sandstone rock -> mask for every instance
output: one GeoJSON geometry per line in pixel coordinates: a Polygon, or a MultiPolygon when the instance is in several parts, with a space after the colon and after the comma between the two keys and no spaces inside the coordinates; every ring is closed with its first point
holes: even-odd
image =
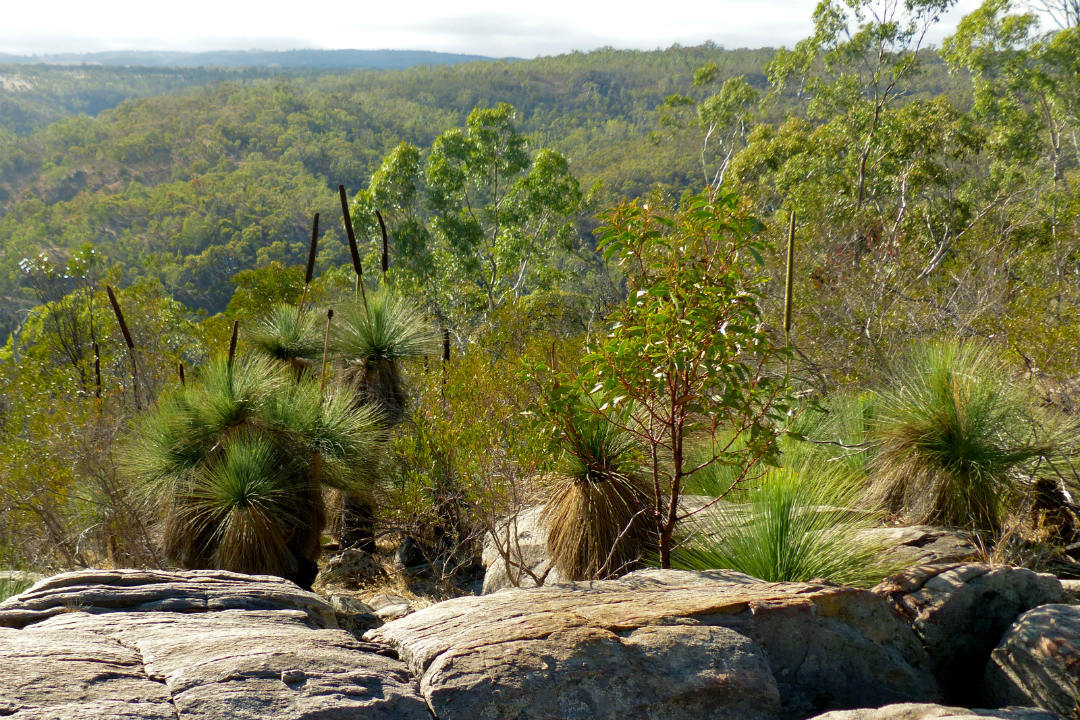
{"type": "Polygon", "coordinates": [[[279,579],[206,572],[178,572],[94,571],[68,574],[39,583],[31,592],[5,603],[0,615],[21,628],[0,627],[0,715],[23,719],[86,720],[96,718],[203,720],[258,718],[328,720],[361,717],[391,720],[432,720],[406,668],[382,647],[358,641],[343,630],[333,629],[333,610],[319,599],[279,579]],[[246,609],[241,597],[262,607],[246,609]]]}
{"type": "Polygon", "coordinates": [[[1065,579],[1060,580],[1068,602],[1075,604],[1080,604],[1080,579],[1065,579]]]}
{"type": "Polygon", "coordinates": [[[478,720],[500,720],[504,718],[588,718],[592,720],[621,720],[625,718],[745,720],[773,720],[780,712],[779,691],[762,651],[749,638],[727,628],[692,626],[642,627],[623,636],[600,628],[576,627],[556,632],[545,638],[525,638],[509,641],[499,649],[506,661],[487,667],[489,658],[468,651],[443,653],[431,665],[420,688],[439,718],[474,718],[478,720]],[[482,682],[472,684],[471,680],[482,675],[482,682]]]}
{"type": "Polygon", "coordinates": [[[754,717],[775,717],[776,707],[763,699],[771,695],[756,658],[765,657],[780,696],[779,717],[798,718],[831,708],[882,705],[890,702],[938,700],[938,686],[925,668],[929,661],[911,629],[894,617],[883,600],[867,591],[818,585],[761,583],[739,573],[702,573],[646,570],[612,581],[566,584],[444,601],[365,634],[366,639],[392,644],[421,681],[421,691],[439,720],[498,718],[607,717],[604,703],[614,703],[621,717],[693,718],[722,717],[718,697],[754,717]],[[682,690],[693,686],[714,699],[700,706],[682,690]],[[579,698],[568,705],[552,704],[565,695],[579,698]],[[651,668],[662,668],[662,682],[654,681],[651,668]]]}
{"type": "Polygon", "coordinates": [[[997,718],[1001,720],[1057,720],[1056,716],[1037,708],[1023,707],[1006,707],[995,709],[970,709],[929,704],[904,703],[891,705],[880,708],[868,708],[830,712],[817,716],[811,720],[935,720],[939,719],[958,720],[980,720],[984,718],[997,718]]]}
{"type": "Polygon", "coordinates": [[[316,627],[337,628],[334,612],[319,596],[301,589],[291,582],[272,576],[253,576],[214,570],[175,572],[144,570],[87,570],[56,575],[40,582],[21,594],[0,603],[0,627],[18,628],[73,610],[95,613],[125,610],[136,611],[204,612],[231,609],[271,610],[278,609],[302,610],[316,627]]]}
{"type": "Polygon", "coordinates": [[[998,702],[1032,704],[1053,711],[1066,718],[1080,718],[1080,607],[1073,605],[1045,605],[1026,612],[1009,630],[992,654],[986,672],[986,686],[991,699],[998,702]]]}
{"type": "Polygon", "coordinates": [[[966,705],[975,704],[980,699],[983,671],[991,652],[1005,631],[1021,613],[1038,605],[1061,602],[1064,597],[1060,582],[1052,575],[1040,574],[1021,568],[973,563],[969,564],[926,566],[912,569],[884,581],[872,590],[888,600],[898,614],[908,619],[932,659],[932,668],[948,700],[966,705]]]}
{"type": "Polygon", "coordinates": [[[375,613],[374,609],[357,598],[347,594],[334,594],[329,597],[330,604],[336,613],[338,625],[358,638],[368,630],[380,626],[383,622],[375,613]]]}
{"type": "Polygon", "coordinates": [[[551,561],[547,549],[547,531],[541,521],[542,508],[535,507],[524,511],[503,526],[497,539],[490,535],[486,538],[482,557],[485,573],[482,592],[488,594],[506,588],[516,587],[525,588],[535,587],[539,584],[553,584],[566,581],[559,571],[551,566],[551,561]]]}
{"type": "Polygon", "coordinates": [[[317,584],[321,586],[338,585],[351,589],[355,589],[368,582],[379,579],[385,576],[383,569],[370,553],[356,548],[349,548],[327,560],[319,576],[317,584]]]}
{"type": "Polygon", "coordinates": [[[412,604],[407,598],[391,593],[379,593],[368,600],[368,604],[382,621],[387,621],[397,619],[403,617],[413,611],[414,608],[412,604]]]}
{"type": "Polygon", "coordinates": [[[932,564],[947,564],[971,561],[976,557],[978,550],[967,535],[958,532],[926,526],[874,528],[862,531],[859,538],[891,547],[887,555],[910,567],[932,564]]]}

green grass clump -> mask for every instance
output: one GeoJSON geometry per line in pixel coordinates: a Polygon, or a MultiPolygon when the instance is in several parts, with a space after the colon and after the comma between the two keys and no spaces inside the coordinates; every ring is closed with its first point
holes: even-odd
{"type": "Polygon", "coordinates": [[[613,422],[598,414],[582,411],[563,425],[560,440],[563,450],[559,468],[543,511],[543,519],[548,528],[547,548],[554,564],[567,578],[576,580],[599,579],[624,573],[652,547],[651,517],[649,513],[652,494],[638,473],[639,449],[631,435],[613,422]]]}
{"type": "Polygon", "coordinates": [[[769,582],[793,582],[825,579],[840,584],[868,588],[899,568],[897,564],[882,558],[885,546],[861,534],[878,523],[873,514],[851,509],[857,504],[860,488],[859,480],[836,467],[821,469],[807,467],[801,470],[773,468],[747,481],[738,493],[739,503],[720,502],[690,518],[683,526],[684,537],[672,556],[672,567],[691,570],[733,569],[769,582]]]}
{"type": "Polygon", "coordinates": [[[0,602],[21,593],[33,585],[33,581],[26,578],[16,578],[0,577],[0,602]]]}
{"type": "Polygon", "coordinates": [[[324,399],[317,383],[306,378],[293,383],[278,364],[267,358],[245,357],[231,365],[223,359],[212,363],[196,381],[164,397],[142,422],[124,455],[125,466],[151,505],[161,511],[164,552],[169,560],[187,568],[221,568],[239,572],[275,574],[308,586],[313,579],[324,517],[321,485],[353,488],[368,482],[376,469],[383,437],[378,411],[369,407],[353,408],[350,399],[332,393],[324,399]]]}
{"type": "Polygon", "coordinates": [[[1035,438],[1041,433],[1029,397],[1015,381],[1006,364],[988,345],[972,342],[925,343],[915,348],[895,376],[891,387],[881,394],[878,417],[872,435],[876,445],[867,500],[906,522],[939,524],[992,532],[999,530],[1003,508],[1017,492],[1015,472],[1034,459],[1054,451],[1054,437],[1035,438]]]}

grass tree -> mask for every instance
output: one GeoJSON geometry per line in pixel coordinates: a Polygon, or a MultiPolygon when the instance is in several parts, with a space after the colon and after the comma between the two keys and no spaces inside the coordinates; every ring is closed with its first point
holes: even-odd
{"type": "Polygon", "coordinates": [[[566,578],[577,580],[601,579],[623,573],[646,554],[655,554],[655,529],[650,521],[650,487],[641,472],[641,448],[632,435],[624,429],[629,413],[623,410],[617,423],[585,408],[558,419],[557,439],[562,451],[559,470],[554,477],[543,512],[543,520],[549,528],[547,546],[554,564],[566,578]]]}
{"type": "Polygon", "coordinates": [[[312,359],[317,357],[322,349],[319,326],[319,318],[314,314],[287,303],[280,303],[273,306],[249,334],[249,341],[257,352],[288,365],[297,379],[312,367],[312,359]]]}
{"type": "Polygon", "coordinates": [[[232,364],[221,358],[205,368],[196,381],[163,396],[141,423],[125,453],[125,465],[153,507],[160,510],[163,548],[169,560],[185,568],[221,568],[239,572],[276,574],[309,588],[315,576],[325,515],[321,487],[355,488],[370,480],[377,465],[381,446],[381,426],[378,410],[367,406],[357,407],[342,393],[321,394],[318,383],[308,378],[292,381],[278,363],[264,357],[239,357],[232,364]]]}
{"type": "Polygon", "coordinates": [[[901,567],[884,552],[888,545],[863,533],[876,525],[878,518],[866,512],[853,509],[863,488],[861,478],[839,465],[812,464],[799,468],[772,468],[747,482],[728,498],[736,502],[717,503],[679,530],[683,536],[673,555],[672,566],[683,569],[734,569],[769,582],[792,582],[826,579],[841,584],[868,588],[901,567]]]}
{"type": "MultiPolygon", "coordinates": [[[[385,422],[392,427],[400,422],[408,402],[401,375],[401,360],[432,355],[438,351],[438,337],[415,305],[384,287],[367,296],[364,302],[347,303],[340,311],[340,321],[334,327],[334,354],[344,361],[344,384],[353,391],[354,404],[359,407],[370,406],[379,409],[385,422]]],[[[374,551],[374,501],[369,493],[344,492],[342,496],[343,507],[341,519],[340,538],[342,545],[374,551]]]]}
{"type": "Polygon", "coordinates": [[[381,408],[390,425],[400,422],[407,400],[401,377],[400,362],[405,359],[435,355],[438,351],[438,336],[415,305],[385,287],[367,297],[367,303],[349,303],[340,310],[340,321],[335,326],[333,346],[336,354],[346,362],[345,380],[355,391],[359,402],[374,404],[381,408]]]}
{"type": "Polygon", "coordinates": [[[1053,452],[1057,441],[1041,427],[1027,391],[1016,381],[1006,364],[987,344],[956,341],[919,344],[895,372],[891,386],[881,394],[872,435],[877,444],[871,466],[870,501],[909,522],[930,522],[987,531],[998,530],[1004,505],[1017,493],[1017,471],[1035,459],[1053,452]]]}

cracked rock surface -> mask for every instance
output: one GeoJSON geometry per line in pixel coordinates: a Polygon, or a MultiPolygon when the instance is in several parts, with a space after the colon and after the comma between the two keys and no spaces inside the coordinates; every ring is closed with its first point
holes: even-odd
{"type": "Polygon", "coordinates": [[[1039,605],[1062,602],[1065,596],[1060,582],[1053,575],[1036,573],[1023,568],[974,563],[916,567],[892,577],[875,587],[873,591],[886,599],[898,614],[909,621],[932,659],[932,667],[949,701],[967,705],[977,704],[980,700],[983,672],[991,653],[1004,633],[1022,613],[1039,605]]]}
{"type": "Polygon", "coordinates": [[[1057,604],[1039,607],[1026,613],[1012,626],[992,653],[986,672],[986,685],[993,700],[1000,703],[1016,703],[1033,704],[1054,711],[1064,718],[1080,719],[1080,606],[1057,604]]]}
{"type": "Polygon", "coordinates": [[[45,580],[21,595],[0,604],[0,716],[29,720],[155,719],[274,718],[278,720],[368,718],[392,720],[432,720],[405,666],[379,646],[361,642],[336,627],[333,610],[318,597],[278,578],[239,575],[217,571],[161,572],[116,570],[69,573],[45,580]]]}
{"type": "Polygon", "coordinates": [[[894,616],[881,598],[867,591],[815,584],[763,583],[738,573],[645,570],[611,581],[567,584],[454,599],[421,610],[365,634],[365,639],[392,644],[421,682],[421,692],[439,720],[493,720],[506,717],[529,718],[801,718],[832,708],[878,706],[896,702],[937,701],[938,687],[928,670],[929,660],[911,628],[894,616]]]}

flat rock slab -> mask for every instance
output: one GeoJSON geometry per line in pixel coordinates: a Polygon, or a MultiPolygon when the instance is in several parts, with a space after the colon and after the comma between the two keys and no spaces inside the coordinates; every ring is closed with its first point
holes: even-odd
{"type": "Polygon", "coordinates": [[[1009,630],[992,654],[986,672],[986,684],[993,700],[1003,703],[1012,702],[1037,705],[1057,713],[1064,718],[1080,719],[1080,606],[1059,604],[1039,607],[1024,614],[1009,630]]]}
{"type": "Polygon", "coordinates": [[[927,669],[928,659],[912,629],[892,615],[884,600],[867,591],[821,585],[761,583],[737,572],[640,571],[612,581],[560,585],[448,600],[366,633],[365,639],[392,644],[421,681],[421,692],[439,720],[516,718],[729,718],[803,717],[832,708],[878,706],[893,702],[938,700],[938,687],[927,669]],[[767,676],[771,673],[777,697],[767,676]]]}
{"type": "Polygon", "coordinates": [[[304,611],[316,627],[337,628],[334,611],[318,595],[302,590],[294,584],[279,577],[246,575],[217,570],[202,570],[178,572],[120,569],[116,570],[90,570],[64,573],[40,581],[19,595],[0,603],[0,627],[18,628],[76,609],[91,613],[126,611],[206,612],[230,609],[259,610],[287,609],[304,611]]]}
{"type": "Polygon", "coordinates": [[[285,581],[228,574],[216,590],[210,573],[153,573],[155,582],[129,582],[146,579],[147,573],[116,571],[117,586],[90,585],[67,574],[63,581],[39,583],[27,596],[12,598],[0,611],[7,613],[14,607],[20,628],[0,627],[0,716],[28,719],[85,720],[110,718],[196,720],[273,718],[277,720],[331,720],[361,717],[391,720],[432,720],[408,670],[386,648],[358,641],[343,630],[324,627],[322,621],[334,614],[319,598],[292,586],[300,597],[296,607],[287,607],[285,581]],[[49,592],[71,599],[75,587],[87,587],[88,600],[50,613],[49,592]],[[262,604],[277,604],[275,609],[213,609],[220,604],[232,605],[245,595],[262,604]],[[108,589],[117,587],[130,603],[108,600],[108,589]],[[28,609],[43,619],[26,623],[28,609]],[[157,607],[164,600],[183,611],[157,607]],[[137,610],[114,609],[128,604],[137,610]]]}
{"type": "Polygon", "coordinates": [[[983,672],[991,652],[1003,634],[1023,612],[1043,604],[1062,602],[1065,596],[1060,582],[1053,575],[1036,573],[1023,568],[975,563],[917,567],[892,577],[875,587],[872,591],[887,599],[896,612],[909,621],[932,659],[932,667],[949,701],[971,706],[980,701],[983,672]]]}
{"type": "Polygon", "coordinates": [[[812,720],[980,720],[987,718],[996,718],[1000,720],[1058,720],[1057,716],[1037,708],[1025,707],[1005,707],[994,709],[971,709],[930,704],[905,703],[891,705],[880,708],[868,708],[829,712],[818,716],[812,720]]]}

